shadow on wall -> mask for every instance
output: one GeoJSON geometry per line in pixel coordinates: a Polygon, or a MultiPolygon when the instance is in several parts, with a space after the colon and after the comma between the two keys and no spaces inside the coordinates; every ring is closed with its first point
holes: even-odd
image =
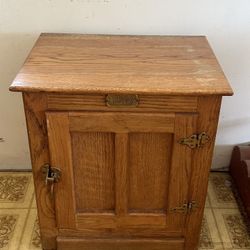
{"type": "MultiPolygon", "coordinates": [[[[243,145],[250,144],[249,139],[250,141],[250,117],[245,115],[247,114],[243,113],[238,115],[242,117],[234,117],[234,119],[225,119],[222,115],[219,122],[218,133],[217,133],[215,149],[214,150],[214,154],[212,166],[212,170],[213,169],[221,168],[226,169],[230,166],[229,165],[233,148],[236,145],[243,145]]],[[[229,114],[227,117],[231,114],[228,110],[229,114]]]]}
{"type": "Polygon", "coordinates": [[[231,161],[231,156],[234,146],[239,145],[250,145],[250,142],[244,142],[244,143],[225,145],[215,145],[214,151],[214,155],[212,165],[212,170],[223,170],[227,171],[229,169],[230,159],[231,161]]]}

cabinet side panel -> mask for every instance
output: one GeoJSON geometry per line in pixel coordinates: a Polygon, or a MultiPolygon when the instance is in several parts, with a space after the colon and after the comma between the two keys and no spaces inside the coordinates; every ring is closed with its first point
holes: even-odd
{"type": "Polygon", "coordinates": [[[56,237],[58,233],[57,231],[54,207],[54,201],[50,198],[50,194],[48,189],[44,182],[44,179],[42,175],[41,168],[42,165],[51,161],[49,159],[48,142],[45,113],[47,106],[47,99],[45,94],[37,93],[23,93],[23,99],[24,103],[27,126],[29,140],[31,160],[32,162],[32,168],[34,179],[36,197],[38,212],[39,223],[43,249],[56,249],[56,237]]]}
{"type": "Polygon", "coordinates": [[[164,133],[131,133],[129,136],[129,169],[128,173],[129,179],[129,212],[159,212],[166,213],[167,189],[167,184],[171,154],[172,134],[164,133]]]}
{"type": "Polygon", "coordinates": [[[197,131],[201,132],[203,131],[207,133],[210,137],[210,141],[205,145],[201,148],[195,150],[193,156],[192,172],[191,177],[189,192],[189,200],[195,200],[199,208],[190,213],[187,219],[186,224],[186,230],[185,235],[186,239],[185,246],[185,250],[191,250],[198,249],[198,244],[205,203],[209,173],[211,165],[218,121],[221,102],[221,96],[212,96],[210,97],[199,97],[198,104],[198,110],[199,114],[197,124],[197,131]]]}
{"type": "Polygon", "coordinates": [[[103,212],[114,211],[115,207],[115,182],[114,184],[115,176],[114,164],[115,154],[114,149],[115,137],[113,133],[109,133],[91,132],[87,133],[75,132],[71,132],[72,144],[72,150],[74,174],[76,201],[76,207],[78,212],[103,212]]]}

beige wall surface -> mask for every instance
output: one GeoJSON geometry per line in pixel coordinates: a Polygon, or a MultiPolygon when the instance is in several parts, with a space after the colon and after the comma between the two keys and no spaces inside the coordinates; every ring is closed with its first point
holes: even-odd
{"type": "Polygon", "coordinates": [[[0,0],[0,137],[4,138],[4,142],[0,142],[0,169],[17,169],[30,168],[30,161],[21,94],[8,92],[8,88],[40,33],[45,32],[85,33],[94,34],[150,34],[173,35],[206,35],[218,58],[235,92],[234,97],[224,97],[214,157],[213,168],[217,168],[227,166],[229,162],[232,146],[239,143],[243,143],[250,140],[250,0],[211,0],[207,1],[199,0],[108,0],[0,0]]]}

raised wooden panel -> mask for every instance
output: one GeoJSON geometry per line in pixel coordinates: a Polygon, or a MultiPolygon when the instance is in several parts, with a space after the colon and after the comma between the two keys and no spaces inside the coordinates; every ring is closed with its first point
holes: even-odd
{"type": "Polygon", "coordinates": [[[125,133],[132,132],[174,132],[174,114],[149,114],[123,113],[118,113],[110,112],[106,113],[94,112],[69,112],[70,122],[70,131],[86,132],[90,131],[107,132],[125,133]]]}
{"type": "Polygon", "coordinates": [[[57,241],[58,245],[58,250],[66,250],[70,249],[79,250],[133,250],[184,250],[184,238],[177,238],[167,239],[169,238],[161,239],[126,239],[122,238],[114,239],[90,239],[76,238],[58,237],[57,241]]]}
{"type": "Polygon", "coordinates": [[[172,134],[162,133],[129,133],[129,163],[128,167],[129,185],[129,203],[128,207],[130,212],[159,212],[166,213],[168,178],[171,158],[172,134]]]}
{"type": "Polygon", "coordinates": [[[115,135],[111,133],[87,132],[89,133],[71,132],[72,148],[72,154],[74,177],[74,181],[76,200],[76,208],[78,212],[87,212],[114,211],[115,205],[115,166],[114,168],[115,150],[114,146],[115,140],[115,135]]]}
{"type": "Polygon", "coordinates": [[[70,110],[68,111],[77,110],[92,110],[115,111],[126,111],[143,112],[147,111],[168,112],[197,112],[197,97],[193,96],[166,96],[162,95],[158,96],[148,95],[139,95],[139,105],[135,108],[124,107],[122,108],[107,107],[105,101],[106,95],[102,94],[91,95],[84,95],[56,94],[50,93],[47,95],[48,101],[48,108],[51,110],[70,110]]]}

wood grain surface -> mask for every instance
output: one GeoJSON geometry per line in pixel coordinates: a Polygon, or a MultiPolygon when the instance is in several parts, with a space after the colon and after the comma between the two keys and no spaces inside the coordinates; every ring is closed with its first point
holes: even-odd
{"type": "Polygon", "coordinates": [[[53,94],[49,93],[47,96],[48,102],[48,109],[53,110],[66,110],[73,111],[71,110],[84,111],[88,110],[99,111],[114,111],[145,112],[197,112],[197,102],[198,98],[195,96],[175,96],[159,95],[155,96],[151,95],[138,95],[139,103],[137,107],[129,107],[129,106],[121,108],[107,106],[105,100],[107,95],[103,94],[97,94],[95,95],[91,94],[87,95],[59,94],[53,94]]]}
{"type": "Polygon", "coordinates": [[[176,95],[207,95],[211,94],[226,95],[231,95],[232,91],[205,37],[199,36],[126,36],[62,34],[42,34],[39,38],[26,61],[9,89],[15,91],[38,91],[72,93],[142,93],[176,95]]]}
{"type": "Polygon", "coordinates": [[[168,133],[131,133],[129,136],[129,162],[128,166],[129,186],[129,202],[128,207],[130,212],[153,212],[166,214],[167,204],[167,189],[169,177],[169,172],[171,160],[172,134],[168,133]]]}
{"type": "Polygon", "coordinates": [[[114,212],[115,206],[115,168],[114,164],[115,154],[115,135],[112,133],[104,133],[96,132],[86,133],[72,132],[71,135],[72,151],[72,155],[76,201],[76,208],[77,212],[108,212],[106,211],[114,212]]]}
{"type": "Polygon", "coordinates": [[[205,203],[206,198],[208,181],[209,173],[211,166],[214,147],[221,103],[221,96],[212,96],[208,97],[199,97],[198,104],[198,109],[199,115],[197,118],[197,125],[196,129],[200,132],[205,131],[210,135],[210,141],[203,147],[193,151],[192,158],[192,168],[190,181],[189,186],[189,201],[195,200],[197,203],[198,209],[194,209],[193,213],[190,213],[186,221],[185,234],[187,239],[190,239],[185,242],[185,250],[198,249],[198,244],[205,203]]]}
{"type": "Polygon", "coordinates": [[[74,186],[72,157],[71,150],[72,152],[69,126],[68,113],[55,113],[47,112],[46,114],[48,134],[49,143],[50,159],[50,163],[52,167],[55,167],[60,169],[62,173],[62,177],[58,183],[54,184],[55,187],[54,194],[56,215],[57,226],[63,228],[69,228],[73,229],[76,228],[75,215],[75,203],[75,195],[74,186]]]}
{"type": "Polygon", "coordinates": [[[174,114],[152,114],[142,113],[138,114],[132,113],[116,113],[110,112],[106,113],[94,112],[69,112],[70,122],[69,126],[71,131],[84,132],[98,131],[99,132],[114,132],[118,133],[139,132],[173,132],[174,128],[174,114]]]}
{"type": "Polygon", "coordinates": [[[54,200],[51,198],[50,193],[48,188],[45,184],[45,180],[42,174],[41,167],[45,164],[50,162],[50,158],[49,154],[47,128],[45,112],[47,107],[47,99],[45,94],[38,93],[32,94],[27,93],[23,93],[23,97],[26,119],[27,125],[27,129],[29,140],[30,152],[32,164],[32,170],[34,178],[35,189],[40,229],[41,239],[42,244],[44,249],[56,249],[56,238],[58,234],[58,229],[56,223],[56,217],[54,204],[54,200]]]}
{"type": "Polygon", "coordinates": [[[137,240],[133,239],[123,239],[125,238],[117,239],[95,239],[69,238],[65,238],[61,237],[57,239],[58,246],[58,250],[66,250],[70,249],[79,250],[117,250],[115,249],[124,250],[182,250],[184,243],[184,239],[180,238],[174,239],[141,239],[137,240]]]}

